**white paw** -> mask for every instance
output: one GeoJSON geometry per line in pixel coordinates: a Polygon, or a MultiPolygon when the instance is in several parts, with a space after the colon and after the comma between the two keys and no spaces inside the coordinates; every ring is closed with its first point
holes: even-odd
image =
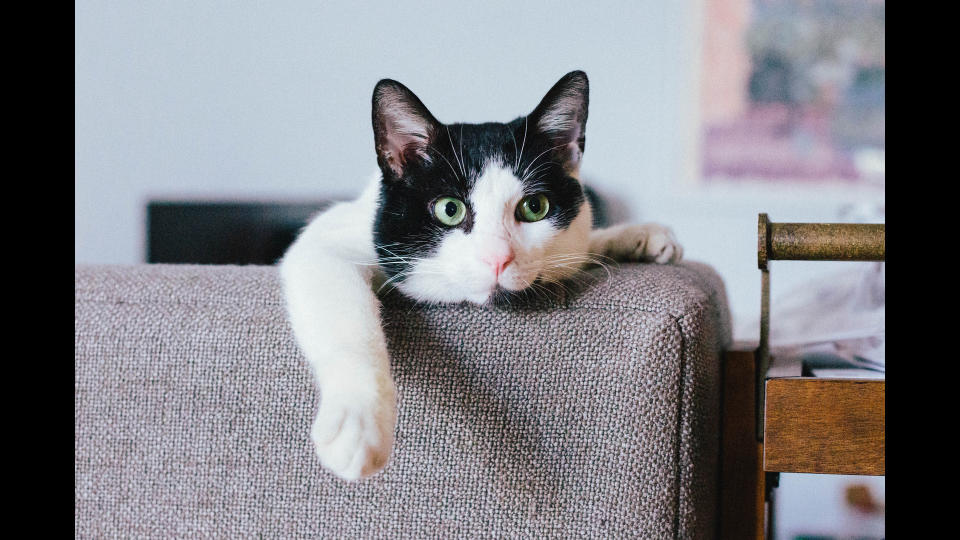
{"type": "Polygon", "coordinates": [[[655,226],[650,230],[642,256],[659,264],[664,264],[676,262],[682,258],[683,252],[683,248],[678,242],[670,229],[662,226],[655,226]]]}
{"type": "Polygon", "coordinates": [[[351,481],[374,474],[384,468],[390,455],[394,440],[394,430],[396,423],[396,397],[394,385],[387,375],[387,381],[370,380],[368,384],[359,384],[353,380],[341,385],[336,381],[325,381],[322,388],[321,404],[311,431],[311,436],[321,463],[340,478],[351,481]]]}
{"type": "Polygon", "coordinates": [[[636,261],[653,261],[660,264],[665,264],[678,261],[682,258],[683,250],[670,229],[657,224],[647,223],[648,224],[620,226],[609,231],[615,235],[608,243],[608,255],[619,260],[636,261]]]}

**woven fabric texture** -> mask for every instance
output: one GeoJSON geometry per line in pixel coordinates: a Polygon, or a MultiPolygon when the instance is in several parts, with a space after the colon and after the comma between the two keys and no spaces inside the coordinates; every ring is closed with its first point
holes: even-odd
{"type": "Polygon", "coordinates": [[[286,320],[276,267],[139,265],[75,267],[75,531],[78,538],[246,538],[323,538],[586,537],[689,538],[713,537],[716,523],[719,434],[719,355],[730,339],[729,313],[721,279],[707,266],[687,261],[679,265],[628,264],[592,272],[550,294],[493,306],[455,305],[428,307],[415,305],[394,293],[385,294],[383,314],[399,396],[399,418],[392,458],[382,473],[355,483],[345,483],[321,468],[308,434],[320,397],[286,320]]]}

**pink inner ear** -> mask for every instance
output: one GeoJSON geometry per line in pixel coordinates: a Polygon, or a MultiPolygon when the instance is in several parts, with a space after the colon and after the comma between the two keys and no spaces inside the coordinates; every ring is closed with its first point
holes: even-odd
{"type": "Polygon", "coordinates": [[[572,142],[562,143],[566,138],[560,140],[554,139],[559,146],[553,149],[552,155],[563,164],[563,169],[568,173],[572,173],[578,169],[582,156],[582,151],[579,143],[575,138],[572,142]]]}
{"type": "Polygon", "coordinates": [[[422,159],[429,159],[426,149],[429,143],[429,127],[426,121],[421,117],[402,105],[395,105],[385,116],[386,135],[382,151],[391,168],[400,176],[402,169],[410,155],[409,153],[413,152],[422,159]]]}
{"type": "Polygon", "coordinates": [[[582,151],[580,148],[579,143],[575,141],[573,142],[567,143],[564,148],[558,149],[563,152],[565,165],[564,167],[568,172],[578,167],[582,156],[582,151]]]}
{"type": "Polygon", "coordinates": [[[579,117],[578,102],[568,96],[559,100],[545,112],[538,122],[538,127],[542,133],[546,134],[554,144],[563,145],[555,150],[555,154],[560,157],[564,163],[564,168],[569,171],[576,169],[582,156],[582,151],[580,147],[581,129],[582,123],[579,117]]]}
{"type": "Polygon", "coordinates": [[[428,159],[426,148],[429,140],[424,136],[417,134],[394,132],[390,132],[386,138],[386,148],[384,148],[384,156],[394,172],[400,175],[403,167],[406,163],[411,151],[423,159],[428,159]]]}

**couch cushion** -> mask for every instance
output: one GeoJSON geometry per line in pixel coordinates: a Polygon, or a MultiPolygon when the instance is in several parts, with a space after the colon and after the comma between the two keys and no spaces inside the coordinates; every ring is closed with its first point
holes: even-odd
{"type": "Polygon", "coordinates": [[[717,501],[719,354],[730,338],[729,315],[721,279],[706,265],[688,262],[674,266],[631,264],[593,272],[552,292],[495,306],[418,306],[393,293],[384,294],[384,319],[400,398],[395,450],[385,471],[369,479],[348,485],[323,469],[314,455],[308,432],[320,398],[286,321],[276,267],[182,266],[77,266],[75,287],[75,521],[77,536],[215,537],[323,537],[582,536],[703,537],[714,533],[717,501]]]}

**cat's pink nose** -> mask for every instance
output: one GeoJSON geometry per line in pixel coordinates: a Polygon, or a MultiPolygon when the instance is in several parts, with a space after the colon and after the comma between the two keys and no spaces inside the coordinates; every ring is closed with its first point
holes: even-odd
{"type": "Polygon", "coordinates": [[[497,278],[502,274],[508,264],[514,260],[514,254],[511,250],[506,252],[487,256],[480,260],[492,268],[497,278]]]}

